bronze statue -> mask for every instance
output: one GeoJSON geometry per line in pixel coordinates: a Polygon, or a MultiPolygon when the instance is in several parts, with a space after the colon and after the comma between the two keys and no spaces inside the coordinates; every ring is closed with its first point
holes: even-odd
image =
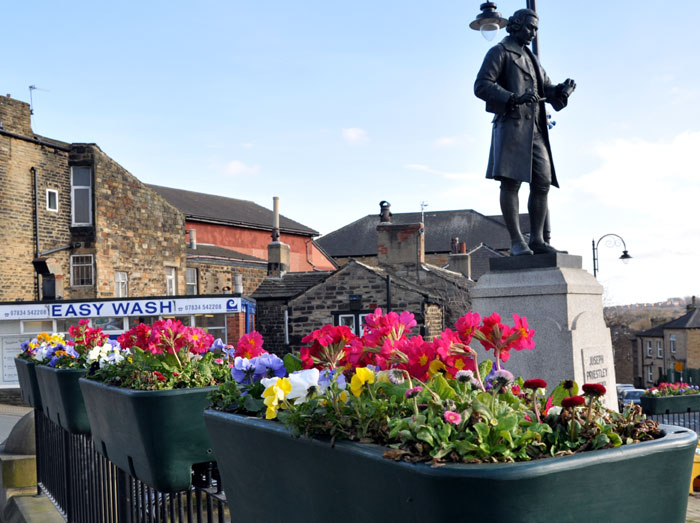
{"type": "Polygon", "coordinates": [[[478,74],[474,88],[476,96],[484,100],[488,112],[494,113],[491,147],[486,177],[501,181],[500,205],[511,240],[510,254],[514,256],[552,253],[559,252],[545,241],[544,231],[548,210],[547,199],[550,185],[558,186],[552,159],[544,101],[549,102],[557,112],[565,107],[576,86],[571,78],[558,85],[553,85],[528,45],[535,38],[538,28],[538,16],[532,9],[520,9],[509,18],[506,28],[509,35],[489,50],[478,74]],[[522,182],[530,183],[528,209],[530,220],[530,240],[526,243],[520,230],[518,192],[522,182]]]}

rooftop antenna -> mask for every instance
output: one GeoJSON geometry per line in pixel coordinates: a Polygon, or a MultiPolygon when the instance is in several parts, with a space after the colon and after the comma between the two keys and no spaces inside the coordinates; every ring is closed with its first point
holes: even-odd
{"type": "Polygon", "coordinates": [[[421,206],[421,223],[425,223],[424,216],[424,210],[428,205],[428,203],[424,201],[421,201],[420,208],[421,206]]]}
{"type": "Polygon", "coordinates": [[[37,90],[45,92],[50,92],[49,90],[41,88],[39,88],[34,85],[30,85],[29,87],[30,101],[30,115],[34,115],[33,106],[33,90],[37,90]]]}

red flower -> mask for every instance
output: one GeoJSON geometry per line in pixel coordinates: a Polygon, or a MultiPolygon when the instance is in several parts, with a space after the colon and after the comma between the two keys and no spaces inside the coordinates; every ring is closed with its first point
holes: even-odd
{"type": "Polygon", "coordinates": [[[475,330],[479,325],[481,321],[481,316],[477,313],[469,312],[458,319],[455,325],[460,338],[465,345],[469,344],[471,342],[472,336],[475,330]]]}
{"type": "Polygon", "coordinates": [[[602,396],[606,394],[606,390],[605,385],[592,383],[593,384],[584,384],[582,388],[586,395],[595,396],[602,396]]]}
{"type": "Polygon", "coordinates": [[[567,408],[571,408],[585,404],[585,400],[582,396],[576,395],[562,399],[562,407],[567,408]]]}
{"type": "Polygon", "coordinates": [[[241,337],[236,345],[235,356],[239,356],[244,358],[251,359],[260,355],[266,352],[263,348],[264,341],[262,335],[256,331],[251,331],[250,333],[246,333],[241,337]]]}
{"type": "Polygon", "coordinates": [[[159,372],[157,371],[153,371],[153,373],[159,381],[166,381],[166,377],[159,372]]]}
{"type": "Polygon", "coordinates": [[[541,379],[529,379],[524,382],[523,386],[528,389],[533,389],[546,388],[547,384],[545,380],[541,379]]]}

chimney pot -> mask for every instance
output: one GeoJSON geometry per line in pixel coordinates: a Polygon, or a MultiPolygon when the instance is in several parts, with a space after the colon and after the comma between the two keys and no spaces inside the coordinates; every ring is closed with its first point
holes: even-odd
{"type": "Polygon", "coordinates": [[[380,222],[386,223],[390,223],[392,215],[390,211],[391,204],[387,201],[381,201],[379,205],[380,205],[380,222]]]}
{"type": "Polygon", "coordinates": [[[191,229],[187,232],[189,232],[189,245],[191,249],[196,250],[197,246],[196,235],[196,231],[195,229],[191,229]]]}
{"type": "Polygon", "coordinates": [[[273,242],[278,242],[280,237],[279,224],[279,197],[275,196],[273,198],[273,225],[272,238],[273,242]]]}
{"type": "Polygon", "coordinates": [[[466,246],[466,242],[460,242],[458,246],[459,247],[458,252],[461,254],[466,254],[467,251],[466,246]]]}

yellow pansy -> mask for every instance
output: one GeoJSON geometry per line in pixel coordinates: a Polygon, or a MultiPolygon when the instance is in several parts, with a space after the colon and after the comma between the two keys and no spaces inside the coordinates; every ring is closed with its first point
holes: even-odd
{"type": "Polygon", "coordinates": [[[291,392],[292,386],[288,378],[272,378],[270,379],[264,379],[260,381],[267,386],[263,393],[264,403],[267,408],[266,415],[266,419],[274,419],[277,415],[277,410],[280,406],[280,402],[284,400],[287,395],[291,392]]]}
{"type": "Polygon", "coordinates": [[[355,375],[352,376],[350,388],[352,393],[357,397],[359,397],[363,390],[366,384],[372,384],[375,380],[375,376],[374,372],[370,369],[365,367],[366,368],[357,368],[355,375]]]}
{"type": "Polygon", "coordinates": [[[429,376],[431,377],[438,373],[444,373],[446,370],[446,366],[440,360],[436,359],[430,363],[429,370],[429,376]]]}

